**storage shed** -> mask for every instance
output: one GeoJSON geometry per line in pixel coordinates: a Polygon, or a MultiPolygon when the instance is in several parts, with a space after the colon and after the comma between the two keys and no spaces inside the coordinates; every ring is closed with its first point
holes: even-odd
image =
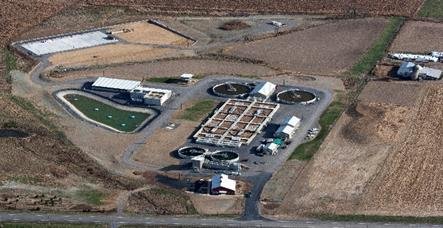
{"type": "Polygon", "coordinates": [[[284,139],[291,139],[293,136],[295,132],[295,128],[289,125],[281,125],[277,130],[275,133],[275,137],[281,138],[284,139]]]}
{"type": "Polygon", "coordinates": [[[217,195],[222,194],[235,195],[236,187],[236,181],[231,179],[225,174],[217,174],[212,177],[211,184],[211,194],[213,194],[217,195]]]}
{"type": "Polygon", "coordinates": [[[300,118],[299,118],[295,116],[289,116],[285,118],[282,124],[283,125],[287,125],[291,126],[295,129],[297,129],[300,125],[300,120],[301,122],[300,118]]]}
{"type": "Polygon", "coordinates": [[[121,92],[126,92],[134,89],[135,88],[140,86],[141,82],[139,81],[127,80],[112,78],[103,77],[99,77],[92,85],[92,88],[98,90],[114,91],[121,92]]]}

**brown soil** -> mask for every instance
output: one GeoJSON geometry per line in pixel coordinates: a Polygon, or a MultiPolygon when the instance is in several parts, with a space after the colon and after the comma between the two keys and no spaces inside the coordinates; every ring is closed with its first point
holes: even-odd
{"type": "Polygon", "coordinates": [[[243,44],[235,45],[229,48],[225,49],[225,53],[242,57],[261,60],[275,67],[300,73],[327,75],[338,75],[343,73],[351,67],[358,59],[371,45],[376,40],[386,24],[386,20],[378,18],[369,18],[365,19],[342,20],[304,30],[273,38],[255,41],[243,44]]]}
{"type": "MultiPolygon", "coordinates": [[[[275,74],[275,71],[266,67],[252,64],[223,61],[191,59],[187,60],[179,60],[161,61],[144,63],[128,64],[117,66],[106,67],[104,74],[110,76],[115,75],[121,78],[139,80],[144,78],[157,77],[177,77],[184,72],[190,72],[196,75],[225,74],[232,75],[243,75],[264,76],[272,74],[275,74]]],[[[91,69],[89,70],[68,72],[66,73],[55,73],[51,75],[51,79],[56,80],[66,80],[89,77],[103,74],[103,70],[91,69]]]]}
{"type": "Polygon", "coordinates": [[[219,29],[231,31],[232,30],[240,30],[245,29],[251,27],[250,25],[244,22],[236,20],[232,20],[234,21],[229,21],[224,23],[224,24],[219,27],[219,29]]]}
{"type": "Polygon", "coordinates": [[[400,32],[395,39],[390,48],[390,52],[409,52],[428,53],[432,51],[439,51],[443,50],[443,23],[437,23],[418,21],[408,21],[402,28],[400,32]]]}
{"type": "Polygon", "coordinates": [[[133,194],[129,197],[127,211],[131,212],[147,214],[194,214],[195,210],[193,207],[188,195],[181,191],[173,189],[164,189],[154,188],[143,191],[137,192],[133,194]]]}
{"type": "Polygon", "coordinates": [[[101,46],[91,48],[59,53],[51,56],[48,60],[55,66],[59,66],[61,65],[67,67],[81,66],[83,67],[88,66],[110,64],[129,62],[135,62],[146,61],[161,58],[181,56],[193,56],[193,51],[182,51],[166,48],[153,48],[148,46],[131,44],[112,44],[101,46]]]}
{"type": "Polygon", "coordinates": [[[195,208],[199,214],[208,215],[220,215],[224,214],[233,215],[239,215],[243,213],[244,209],[244,195],[223,195],[219,196],[198,194],[189,193],[189,196],[195,208]]]}
{"type": "Polygon", "coordinates": [[[116,34],[116,38],[117,37],[131,43],[148,44],[165,44],[185,46],[189,45],[191,41],[177,34],[164,29],[156,25],[148,23],[147,21],[143,21],[139,22],[125,24],[122,24],[114,26],[109,30],[114,31],[118,31],[125,30],[129,32],[125,32],[116,34]]]}
{"type": "MultiPolygon", "coordinates": [[[[381,82],[370,82],[359,97],[360,101],[356,107],[345,112],[337,122],[313,160],[308,163],[302,171],[288,167],[276,173],[274,182],[279,182],[279,172],[296,172],[298,177],[289,188],[281,204],[262,202],[266,214],[292,218],[320,213],[355,214],[374,214],[412,216],[442,216],[443,199],[440,193],[443,187],[441,182],[442,174],[441,137],[442,103],[443,89],[441,85],[432,85],[411,83],[381,82]]],[[[263,194],[270,198],[279,198],[266,188],[263,194]]]]}
{"type": "Polygon", "coordinates": [[[289,0],[280,1],[266,0],[239,0],[235,1],[227,0],[215,0],[211,1],[199,0],[164,1],[156,0],[96,0],[88,0],[87,2],[94,5],[121,5],[130,6],[137,9],[145,11],[158,12],[195,13],[200,14],[214,14],[218,15],[223,14],[260,13],[289,14],[294,13],[337,14],[353,16],[365,14],[378,15],[396,15],[413,16],[423,1],[421,0],[389,0],[375,1],[364,0],[360,1],[344,0],[332,0],[328,1],[316,0],[301,1],[289,0]]]}

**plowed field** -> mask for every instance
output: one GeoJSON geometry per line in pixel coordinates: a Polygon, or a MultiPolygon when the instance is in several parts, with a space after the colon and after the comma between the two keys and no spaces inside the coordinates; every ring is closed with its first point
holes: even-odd
{"type": "Polygon", "coordinates": [[[87,0],[88,3],[99,5],[117,5],[128,6],[128,5],[149,11],[178,12],[188,12],[204,14],[229,13],[307,13],[344,14],[355,13],[360,14],[383,15],[397,15],[410,16],[414,15],[417,10],[420,6],[423,0],[389,0],[375,1],[365,0],[361,1],[345,0],[309,0],[305,1],[293,0],[282,0],[278,1],[270,0],[214,0],[210,1],[198,0],[171,0],[167,1],[159,0],[87,0]]]}

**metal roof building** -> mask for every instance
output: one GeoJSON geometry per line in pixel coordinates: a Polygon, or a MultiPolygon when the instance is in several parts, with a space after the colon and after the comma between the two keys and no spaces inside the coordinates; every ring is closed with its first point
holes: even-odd
{"type": "Polygon", "coordinates": [[[442,72],[442,71],[437,69],[426,67],[424,67],[419,70],[419,75],[429,79],[434,79],[436,80],[441,78],[442,72]]]}
{"type": "Polygon", "coordinates": [[[217,174],[212,177],[211,184],[211,192],[214,194],[235,194],[236,188],[236,181],[231,179],[225,174],[217,174]]]}
{"type": "Polygon", "coordinates": [[[251,92],[251,96],[259,100],[263,101],[269,98],[274,92],[276,88],[276,85],[270,82],[262,82],[255,86],[255,87],[251,92]]]}
{"type": "Polygon", "coordinates": [[[135,88],[140,86],[141,82],[139,81],[127,80],[112,78],[103,77],[99,77],[91,86],[95,89],[113,90],[122,91],[129,91],[135,89],[135,88]]]}

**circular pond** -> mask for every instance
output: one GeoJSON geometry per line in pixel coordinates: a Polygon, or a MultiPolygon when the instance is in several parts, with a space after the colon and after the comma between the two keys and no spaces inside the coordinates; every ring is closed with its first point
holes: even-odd
{"type": "Polygon", "coordinates": [[[213,87],[213,91],[216,95],[224,97],[244,97],[252,91],[250,90],[252,90],[250,86],[246,84],[234,82],[227,82],[225,83],[219,84],[213,87]]]}
{"type": "Polygon", "coordinates": [[[210,156],[212,160],[217,161],[229,162],[230,163],[237,162],[239,159],[239,155],[236,153],[232,151],[219,151],[215,152],[210,156]]]}
{"type": "Polygon", "coordinates": [[[178,150],[178,156],[184,159],[188,159],[205,154],[208,151],[205,149],[200,147],[194,146],[190,147],[183,147],[178,150]]]}
{"type": "Polygon", "coordinates": [[[310,92],[296,89],[289,89],[291,90],[286,90],[278,93],[276,97],[277,97],[277,102],[279,102],[289,104],[294,104],[298,103],[305,104],[309,104],[315,102],[317,98],[315,94],[310,92]]]}

